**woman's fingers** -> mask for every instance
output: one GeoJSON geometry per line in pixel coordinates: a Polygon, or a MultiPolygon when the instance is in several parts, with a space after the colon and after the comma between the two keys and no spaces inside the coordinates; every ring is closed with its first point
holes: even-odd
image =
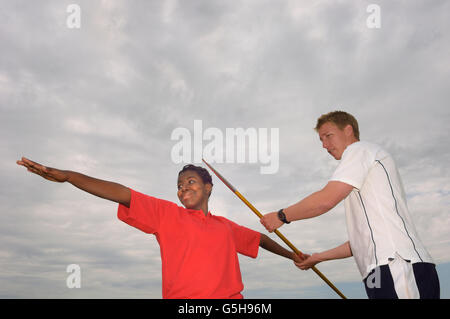
{"type": "Polygon", "coordinates": [[[17,163],[17,164],[22,166],[26,166],[25,162],[23,160],[19,160],[15,162],[17,163]]]}
{"type": "Polygon", "coordinates": [[[17,161],[16,163],[19,165],[26,167],[28,171],[39,175],[45,177],[42,175],[47,174],[47,169],[46,167],[42,165],[32,161],[24,157],[22,157],[22,159],[17,161]]]}
{"type": "Polygon", "coordinates": [[[20,162],[27,166],[33,167],[33,166],[38,163],[36,163],[24,157],[23,156],[20,162]]]}
{"type": "Polygon", "coordinates": [[[43,165],[40,164],[32,161],[25,158],[24,157],[24,162],[28,164],[30,166],[36,169],[42,170],[43,169],[43,165]]]}
{"type": "Polygon", "coordinates": [[[19,165],[26,167],[28,171],[36,174],[48,180],[61,183],[67,181],[68,179],[67,173],[63,171],[53,168],[45,166],[30,160],[24,157],[22,159],[15,162],[19,165]]]}
{"type": "Polygon", "coordinates": [[[26,167],[31,167],[30,163],[26,158],[22,157],[22,159],[17,161],[16,163],[19,165],[26,167]]]}
{"type": "Polygon", "coordinates": [[[305,258],[300,262],[294,262],[296,266],[302,270],[307,270],[314,266],[316,264],[312,261],[311,256],[312,255],[307,254],[303,254],[305,258]]]}
{"type": "Polygon", "coordinates": [[[22,159],[17,161],[16,163],[20,165],[24,166],[28,168],[32,168],[33,169],[42,171],[47,172],[47,168],[44,166],[38,163],[32,161],[24,157],[22,157],[22,159]]]}
{"type": "Polygon", "coordinates": [[[28,167],[28,171],[29,171],[42,176],[43,172],[42,171],[37,169],[33,167],[28,167]]]}

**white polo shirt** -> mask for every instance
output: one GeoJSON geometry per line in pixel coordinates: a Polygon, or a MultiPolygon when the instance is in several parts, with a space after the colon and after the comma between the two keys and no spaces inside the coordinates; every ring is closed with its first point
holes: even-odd
{"type": "Polygon", "coordinates": [[[408,210],[404,189],[393,158],[385,151],[377,145],[366,142],[355,142],[347,147],[344,152],[337,168],[332,176],[331,180],[343,182],[354,187],[352,191],[344,201],[348,234],[352,252],[363,279],[377,266],[388,264],[389,260],[398,256],[413,263],[420,262],[433,262],[429,254],[420,240],[408,210]]]}

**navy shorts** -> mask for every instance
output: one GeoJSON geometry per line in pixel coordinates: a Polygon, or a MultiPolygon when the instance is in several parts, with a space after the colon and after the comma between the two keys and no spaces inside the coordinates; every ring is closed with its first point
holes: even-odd
{"type": "MultiPolygon", "coordinates": [[[[389,265],[383,265],[376,268],[364,279],[364,283],[367,295],[369,299],[398,299],[399,297],[397,293],[398,289],[403,289],[395,286],[391,270],[389,265]]],[[[413,263],[412,267],[415,284],[421,299],[440,299],[440,286],[437,272],[433,263],[413,263]]]]}

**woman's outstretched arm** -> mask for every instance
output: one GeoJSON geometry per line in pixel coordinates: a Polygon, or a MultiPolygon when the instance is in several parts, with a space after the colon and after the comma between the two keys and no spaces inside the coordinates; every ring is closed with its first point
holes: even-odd
{"type": "Polygon", "coordinates": [[[26,167],[28,171],[38,175],[48,180],[61,183],[68,182],[76,187],[93,195],[119,203],[129,207],[130,203],[131,195],[129,188],[117,183],[97,179],[77,172],[66,170],[61,170],[51,167],[47,167],[23,157],[22,159],[17,161],[17,164],[26,167]]]}

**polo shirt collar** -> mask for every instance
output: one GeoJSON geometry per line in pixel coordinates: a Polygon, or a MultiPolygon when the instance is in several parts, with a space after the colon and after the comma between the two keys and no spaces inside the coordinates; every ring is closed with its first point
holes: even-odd
{"type": "Polygon", "coordinates": [[[202,210],[186,209],[188,213],[189,213],[201,216],[205,218],[210,216],[212,215],[210,211],[207,212],[209,213],[205,216],[204,212],[202,210]]]}

